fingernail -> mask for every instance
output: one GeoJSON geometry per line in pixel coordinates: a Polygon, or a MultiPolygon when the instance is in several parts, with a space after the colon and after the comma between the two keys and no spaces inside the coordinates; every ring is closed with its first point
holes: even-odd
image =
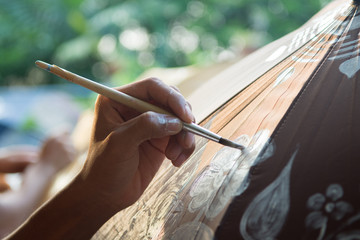
{"type": "Polygon", "coordinates": [[[177,118],[172,117],[168,116],[165,116],[166,125],[165,127],[167,132],[169,132],[169,134],[172,134],[180,132],[182,128],[182,124],[180,120],[177,118]]]}

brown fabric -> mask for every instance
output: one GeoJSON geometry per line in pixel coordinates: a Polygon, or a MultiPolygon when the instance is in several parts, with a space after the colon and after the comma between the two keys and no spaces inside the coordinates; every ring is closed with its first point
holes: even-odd
{"type": "MultiPolygon", "coordinates": [[[[273,154],[252,167],[249,178],[250,182],[249,187],[241,195],[236,197],[227,210],[226,214],[216,232],[216,239],[346,239],[360,239],[360,195],[359,191],[360,175],[360,90],[359,86],[360,76],[358,72],[360,68],[359,47],[359,29],[360,25],[358,8],[354,6],[349,8],[349,17],[345,19],[341,16],[339,20],[347,22],[347,25],[340,25],[335,29],[341,29],[340,41],[330,47],[321,63],[311,76],[308,82],[292,105],[271,137],[272,144],[267,147],[275,147],[273,154]]],[[[324,34],[325,38],[334,34],[324,34]]],[[[325,40],[324,45],[331,41],[325,40]]]]}

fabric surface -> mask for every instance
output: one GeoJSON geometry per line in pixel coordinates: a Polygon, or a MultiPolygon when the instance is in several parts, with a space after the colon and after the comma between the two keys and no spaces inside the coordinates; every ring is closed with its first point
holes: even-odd
{"type": "Polygon", "coordinates": [[[359,188],[360,176],[358,172],[360,168],[360,91],[359,86],[360,76],[358,72],[360,66],[359,55],[359,37],[360,15],[356,6],[352,6],[336,18],[340,21],[334,23],[329,30],[319,36],[319,40],[310,46],[325,53],[325,57],[320,58],[318,53],[314,56],[304,55],[305,49],[299,55],[305,59],[307,64],[315,60],[320,62],[272,135],[270,144],[262,151],[266,152],[269,147],[277,150],[252,167],[249,177],[250,184],[244,193],[234,199],[216,232],[216,239],[360,239],[360,197],[359,188]]]}
{"type": "Polygon", "coordinates": [[[221,72],[196,90],[190,98],[194,101],[203,126],[227,138],[247,146],[246,153],[197,137],[197,148],[189,160],[179,169],[172,167],[169,161],[165,161],[152,183],[137,203],[114,216],[95,235],[93,239],[295,239],[329,239],[338,236],[358,236],[356,225],[359,218],[359,177],[357,173],[359,168],[360,120],[359,60],[359,32],[360,22],[357,7],[349,1],[338,0],[331,3],[296,31],[267,46],[221,72]],[[205,95],[212,99],[206,101],[205,95]]]}

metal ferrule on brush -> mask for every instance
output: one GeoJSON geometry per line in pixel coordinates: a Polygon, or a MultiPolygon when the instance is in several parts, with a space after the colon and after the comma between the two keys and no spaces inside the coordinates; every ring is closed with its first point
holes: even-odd
{"type": "Polygon", "coordinates": [[[203,137],[216,142],[219,142],[221,138],[222,137],[198,125],[191,123],[183,123],[183,129],[195,134],[203,137]]]}

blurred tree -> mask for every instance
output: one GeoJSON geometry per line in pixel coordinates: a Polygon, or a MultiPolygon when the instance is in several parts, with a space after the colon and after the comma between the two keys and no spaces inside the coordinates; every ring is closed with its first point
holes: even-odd
{"type": "Polygon", "coordinates": [[[210,0],[206,1],[194,0],[169,1],[161,0],[116,1],[112,0],[23,0],[12,1],[0,0],[0,85],[52,83],[60,80],[34,70],[34,61],[38,59],[55,63],[68,69],[97,80],[111,80],[118,85],[130,82],[145,69],[151,67],[172,67],[193,64],[207,64],[235,56],[245,48],[257,48],[284,35],[300,26],[321,8],[328,1],[318,0],[293,1],[289,0],[210,0]]]}

